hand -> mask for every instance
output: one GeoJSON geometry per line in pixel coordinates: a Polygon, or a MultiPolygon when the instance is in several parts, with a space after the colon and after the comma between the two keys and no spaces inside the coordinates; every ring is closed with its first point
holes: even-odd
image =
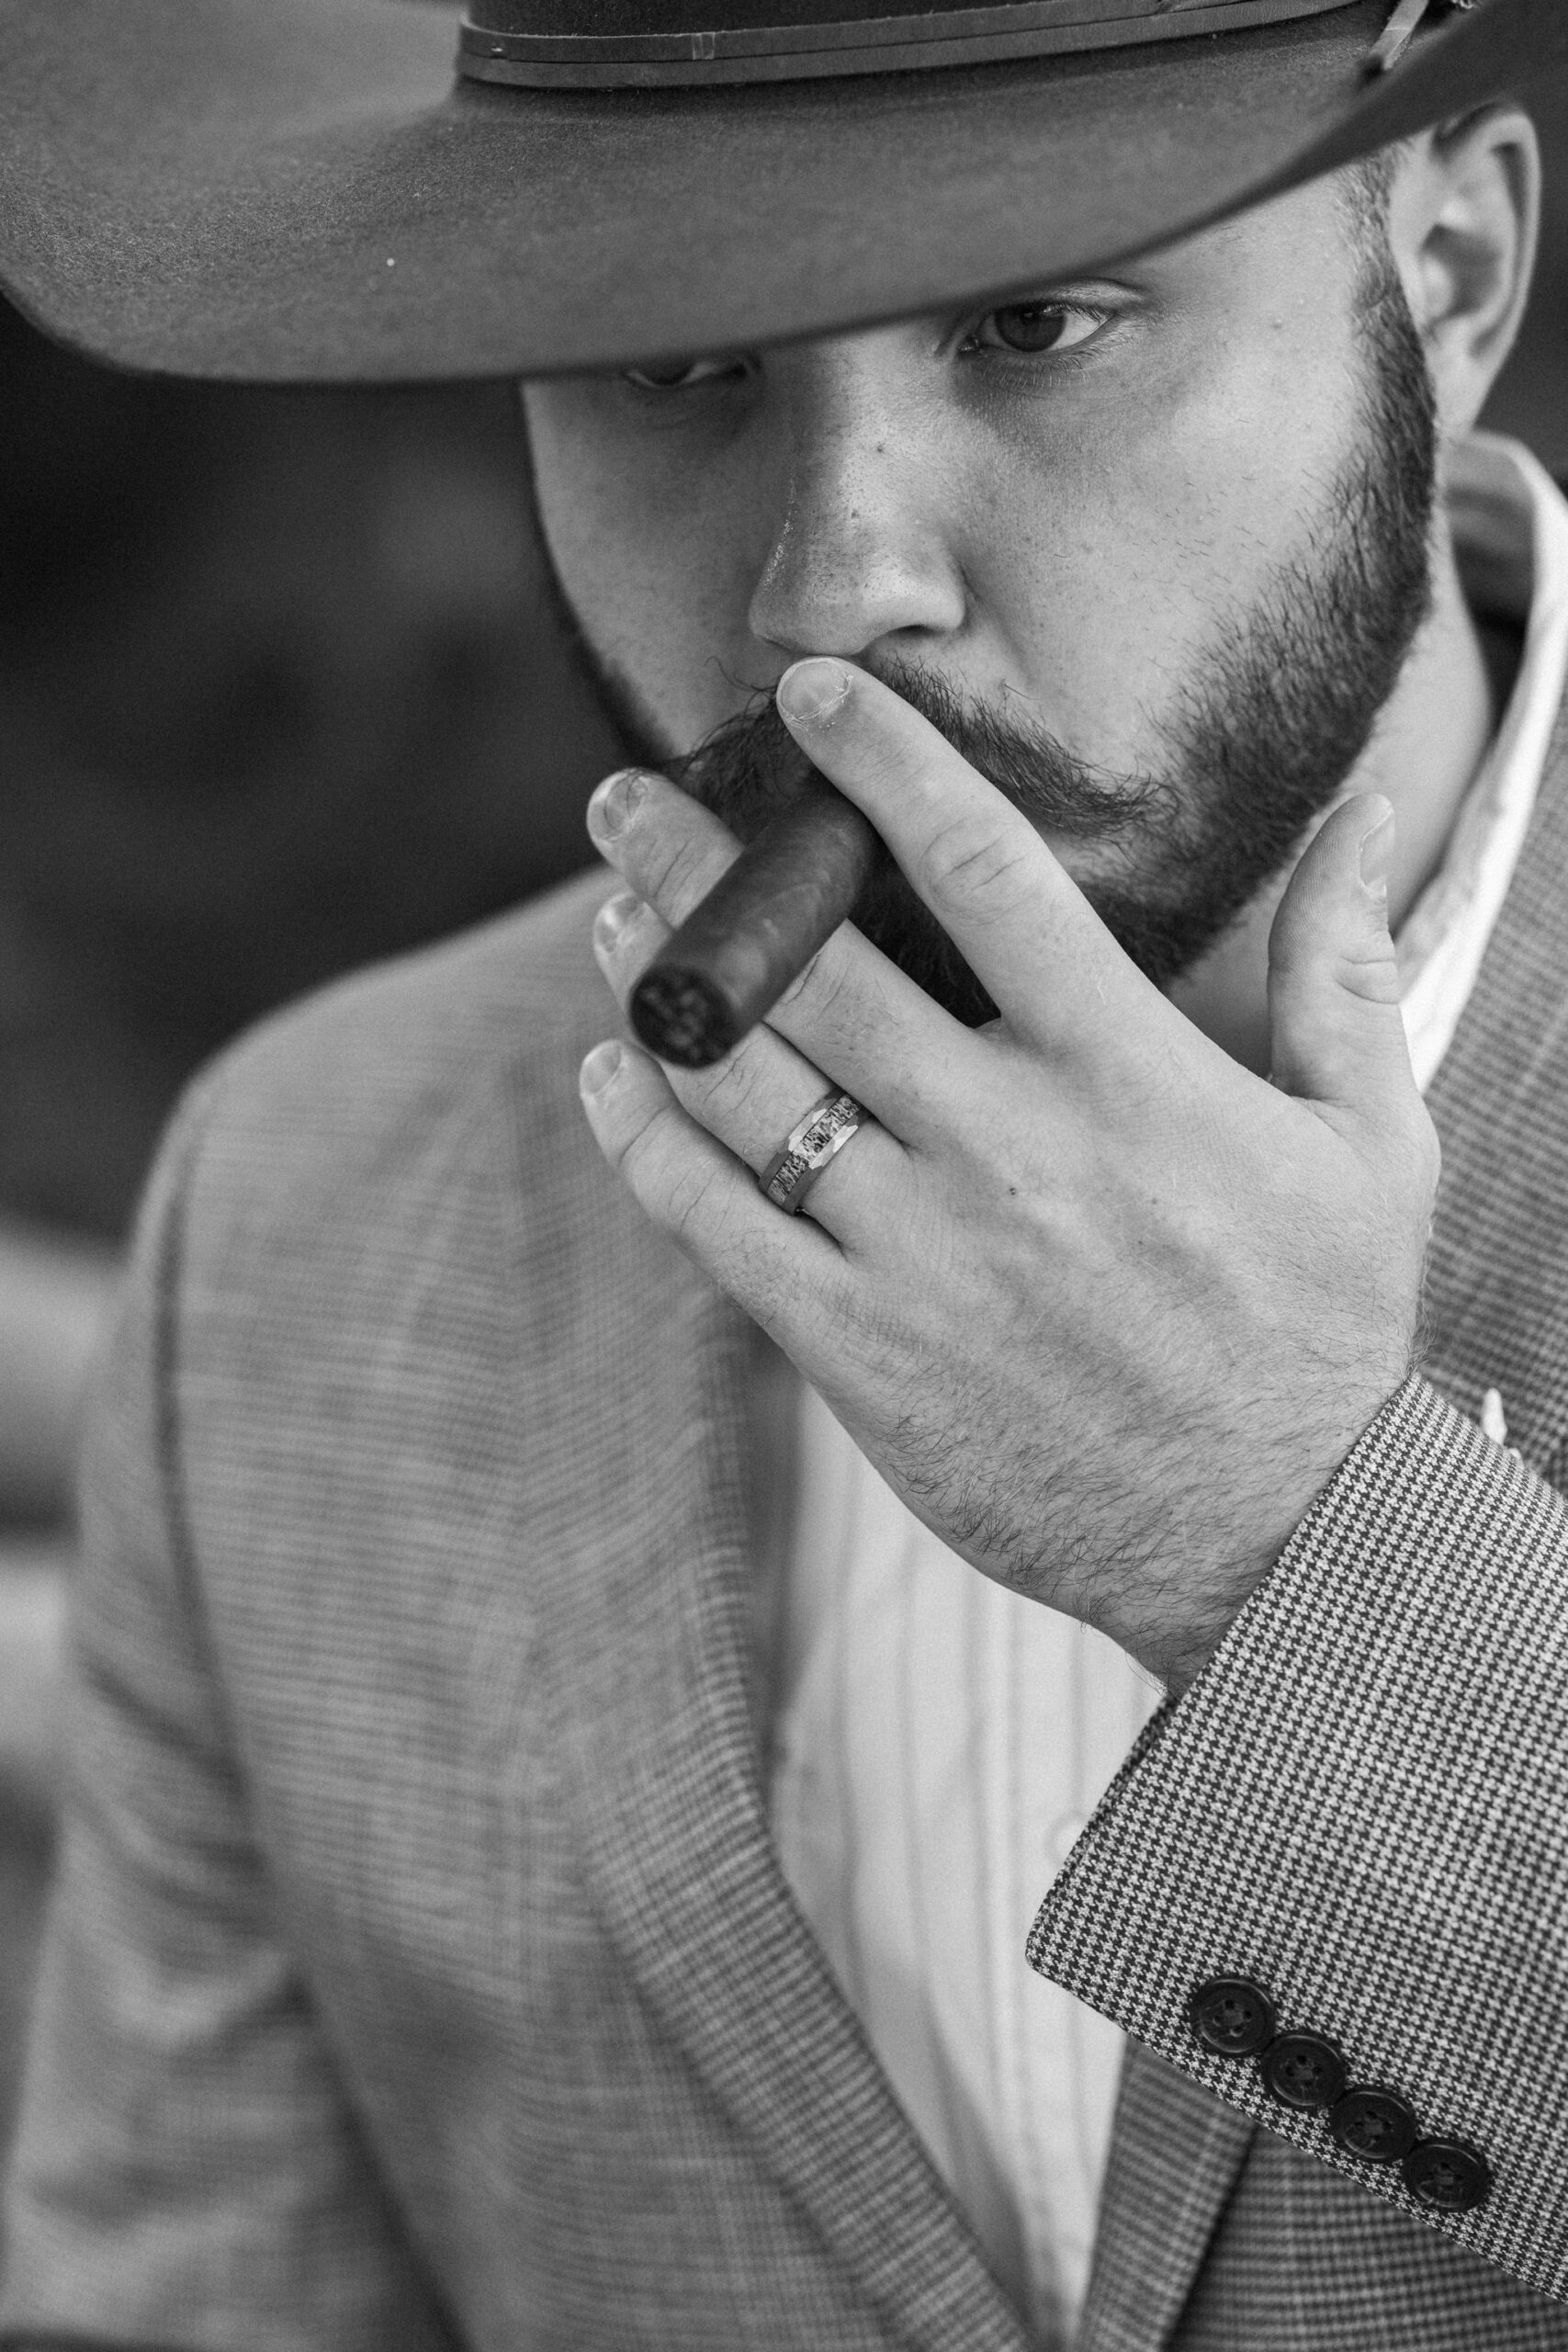
{"type": "MultiPolygon", "coordinates": [[[[1273,1082],[1247,1073],[1187,1022],[1125,957],[1028,820],[887,687],[842,663],[809,662],[782,681],[778,707],[811,759],[865,814],[1000,1008],[998,1023],[965,1031],[848,925],[836,933],[765,1025],[713,1070],[677,1073],[628,1045],[599,1046],[583,1065],[584,1102],[598,1142],[646,1211],[784,1348],[889,1483],[938,1534],[983,1573],[1097,1625],[1168,1682],[1190,1679],[1320,1489],[1410,1368],[1438,1162],[1437,1140],[1409,1071],[1382,885],[1361,879],[1362,844],[1385,856],[1393,817],[1382,801],[1350,799],[1322,828],[1293,875],[1269,943],[1273,1082]],[[762,1199],[752,1178],[829,1088],[841,1086],[875,1114],[818,1177],[807,1212],[792,1219],[762,1199]],[[814,718],[808,705],[838,673],[848,688],[814,718]]],[[[664,779],[640,775],[601,786],[590,816],[595,841],[628,886],[600,915],[595,947],[618,997],[737,851],[722,825],[664,779]]]]}

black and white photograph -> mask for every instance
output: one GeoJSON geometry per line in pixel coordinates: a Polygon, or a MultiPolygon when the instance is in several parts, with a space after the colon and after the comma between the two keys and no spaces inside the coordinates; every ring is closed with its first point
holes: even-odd
{"type": "Polygon", "coordinates": [[[0,0],[0,2352],[1568,2352],[1568,0],[0,0]]]}

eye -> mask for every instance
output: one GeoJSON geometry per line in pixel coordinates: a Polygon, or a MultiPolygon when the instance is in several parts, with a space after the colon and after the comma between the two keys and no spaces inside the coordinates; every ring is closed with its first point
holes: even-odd
{"type": "Polygon", "coordinates": [[[682,356],[663,362],[648,363],[623,370],[623,379],[638,389],[659,392],[682,390],[695,385],[742,372],[743,364],[735,357],[720,356],[682,356]]]}
{"type": "Polygon", "coordinates": [[[1061,300],[1039,299],[1009,305],[990,312],[979,322],[969,339],[972,346],[1004,350],[1025,356],[1068,350],[1087,341],[1104,323],[1104,314],[1061,300]]]}

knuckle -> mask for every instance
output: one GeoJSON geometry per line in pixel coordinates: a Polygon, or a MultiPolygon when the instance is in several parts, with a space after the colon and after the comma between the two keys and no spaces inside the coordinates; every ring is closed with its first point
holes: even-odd
{"type": "Polygon", "coordinates": [[[777,1001],[778,1007],[811,1010],[818,1001],[818,993],[821,980],[820,970],[824,950],[818,950],[782,991],[777,1001]]]}
{"type": "Polygon", "coordinates": [[[642,1203],[651,1217],[689,1254],[701,1261],[723,1250],[728,1219],[720,1170],[707,1159],[684,1152],[665,1162],[656,1184],[642,1203]]]}
{"type": "Polygon", "coordinates": [[[629,989],[668,935],[669,928],[648,904],[642,903],[626,921],[603,953],[604,964],[614,984],[623,989],[629,989]]]}
{"type": "Polygon", "coordinates": [[[615,861],[626,881],[667,919],[706,893],[736,854],[736,844],[716,836],[713,820],[691,796],[662,779],[654,779],[620,840],[615,861]]]}
{"type": "Polygon", "coordinates": [[[707,1125],[743,1119],[755,1109],[767,1088],[761,1057],[746,1041],[729,1056],[705,1072],[688,1079],[681,1090],[695,1114],[707,1125]]]}
{"type": "Polygon", "coordinates": [[[839,1016],[847,1011],[855,1027],[862,1025],[852,1004],[847,1004],[848,980],[841,961],[824,950],[818,952],[785,992],[781,1003],[816,1023],[838,1027],[839,1016]]]}
{"type": "Polygon", "coordinates": [[[672,1236],[680,1242],[714,1238],[716,1222],[715,1211],[716,1171],[703,1163],[687,1163],[673,1169],[664,1194],[664,1218],[672,1236]]]}
{"type": "Polygon", "coordinates": [[[638,1198],[649,1206],[655,1195],[666,1190],[679,1167],[681,1137],[679,1115],[671,1105],[659,1105],[641,1124],[632,1128],[620,1142],[616,1164],[638,1198]]]}
{"type": "Polygon", "coordinates": [[[928,840],[923,862],[927,882],[933,897],[954,906],[992,908],[1000,913],[1015,905],[1028,893],[1031,866],[1027,845],[1006,831],[998,831],[994,816],[988,811],[966,811],[945,821],[928,840]]]}
{"type": "Polygon", "coordinates": [[[1380,934],[1363,937],[1340,947],[1334,976],[1348,993],[1366,1001],[1397,1007],[1400,992],[1398,969],[1393,944],[1385,927],[1380,934]]]}
{"type": "Polygon", "coordinates": [[[711,844],[689,835],[666,832],[649,843],[647,862],[639,868],[646,893],[666,919],[678,919],[690,906],[696,903],[716,881],[729,860],[715,856],[711,844]]]}

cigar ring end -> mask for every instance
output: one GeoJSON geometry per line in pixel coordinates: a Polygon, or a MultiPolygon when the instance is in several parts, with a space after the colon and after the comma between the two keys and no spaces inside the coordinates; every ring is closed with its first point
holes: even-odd
{"type": "Polygon", "coordinates": [[[633,987],[629,1007],[632,1026],[639,1042],[660,1059],[680,1068],[699,1069],[712,1066],[739,1042],[733,1008],[720,989],[705,974],[657,961],[633,987]]]}

